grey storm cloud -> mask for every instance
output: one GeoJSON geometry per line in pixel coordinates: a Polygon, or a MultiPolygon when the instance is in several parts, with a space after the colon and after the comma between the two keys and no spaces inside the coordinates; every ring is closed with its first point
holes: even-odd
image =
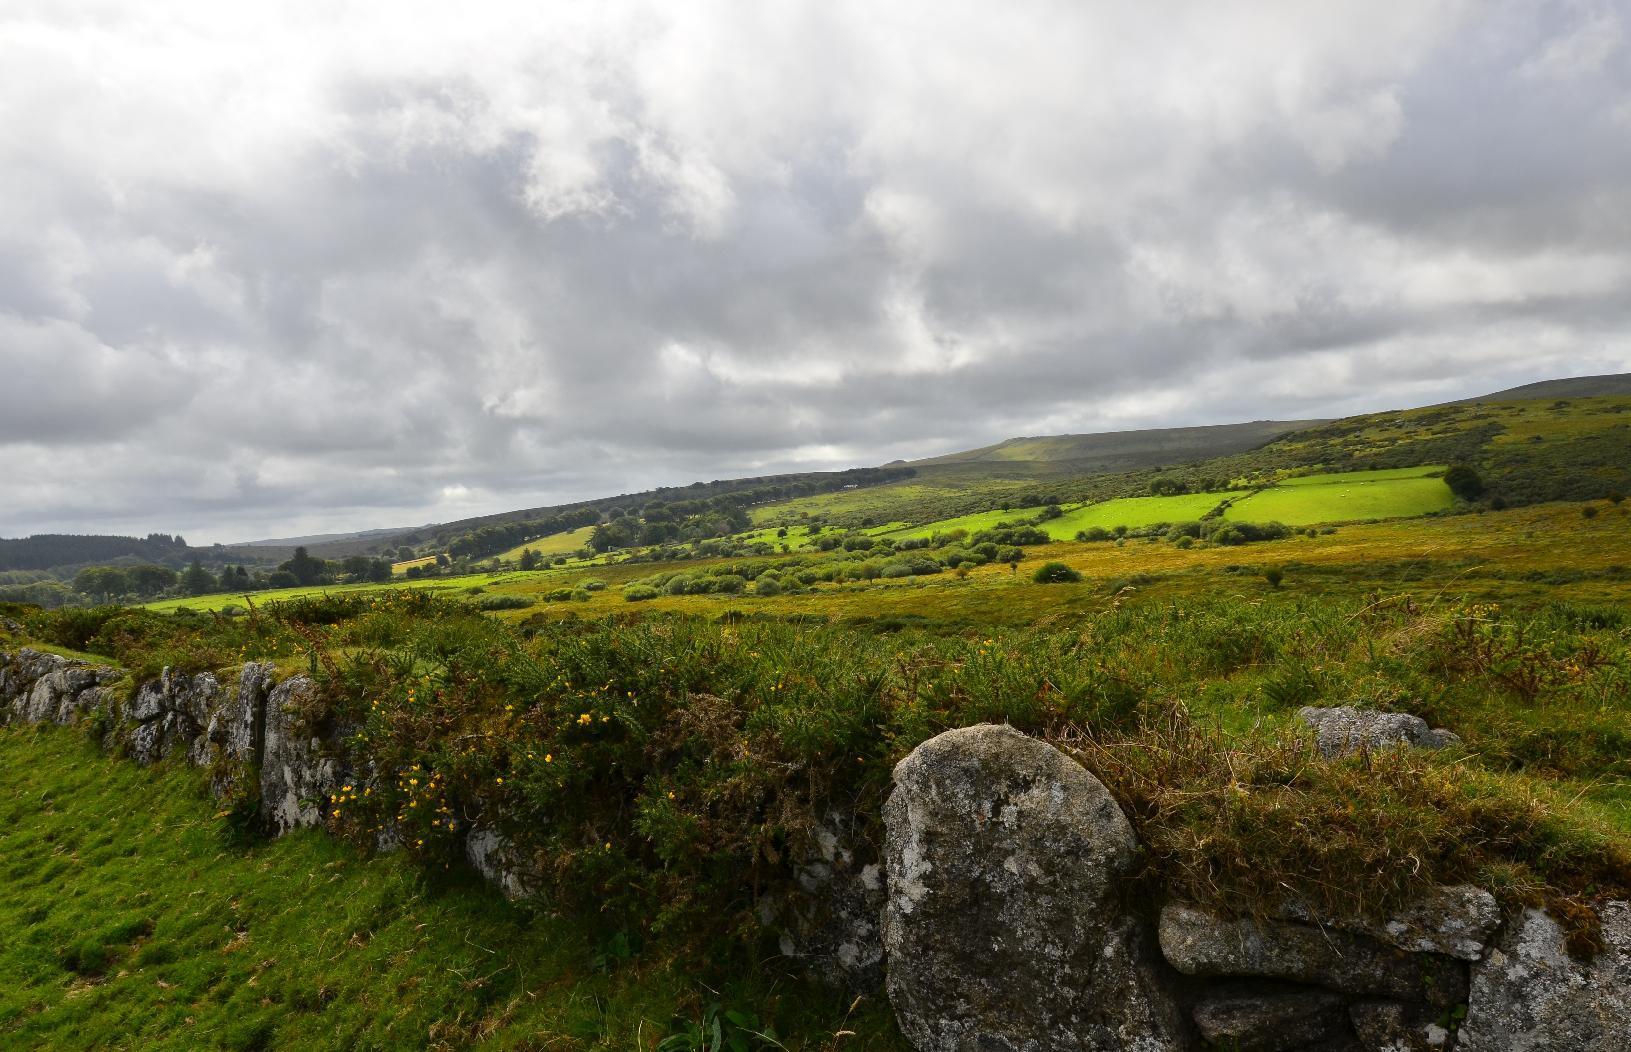
{"type": "Polygon", "coordinates": [[[196,541],[419,523],[702,478],[885,462],[1029,434],[1325,415],[1435,401],[1549,376],[1631,369],[1631,17],[1619,3],[1023,4],[448,4],[300,2],[274,5],[22,0],[0,14],[0,412],[1,532],[180,530],[196,541]]]}

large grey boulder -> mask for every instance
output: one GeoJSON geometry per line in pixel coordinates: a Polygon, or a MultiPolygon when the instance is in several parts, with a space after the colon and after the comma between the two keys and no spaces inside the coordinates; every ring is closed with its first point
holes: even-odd
{"type": "Polygon", "coordinates": [[[1459,1003],[1466,996],[1467,982],[1464,964],[1438,955],[1404,953],[1369,938],[1310,925],[1225,916],[1174,902],[1162,910],[1159,929],[1160,946],[1168,961],[1186,975],[1273,978],[1315,984],[1348,993],[1444,1005],[1459,1003]]]}
{"type": "Polygon", "coordinates": [[[1364,750],[1386,749],[1402,745],[1421,748],[1437,749],[1461,741],[1458,736],[1447,730],[1430,728],[1426,722],[1414,715],[1361,709],[1349,706],[1324,708],[1309,706],[1299,710],[1298,716],[1316,731],[1317,744],[1322,756],[1332,759],[1364,750]]]}
{"type": "Polygon", "coordinates": [[[895,789],[885,805],[887,898],[882,920],[888,993],[902,1031],[920,1052],[1075,1052],[1079,1050],[1157,1052],[1185,1047],[1186,1028],[1162,980],[1161,968],[1145,931],[1120,900],[1140,852],[1131,826],[1101,782],[1059,751],[1005,726],[983,725],[944,733],[914,749],[894,770],[895,789]]]}
{"type": "Polygon", "coordinates": [[[1623,1052],[1631,1047],[1631,902],[1609,902],[1599,912],[1605,948],[1590,962],[1575,961],[1567,952],[1565,931],[1546,913],[1530,908],[1510,924],[1487,959],[1474,967],[1467,1016],[1457,1046],[1458,1052],[1623,1052]]]}
{"type": "Polygon", "coordinates": [[[1468,961],[1479,960],[1501,922],[1501,912],[1493,894],[1471,885],[1434,887],[1380,918],[1332,915],[1295,900],[1282,905],[1278,918],[1334,928],[1367,936],[1410,952],[1440,954],[1468,961]]]}
{"type": "Polygon", "coordinates": [[[342,783],[347,773],[339,755],[306,725],[302,715],[309,710],[317,687],[309,677],[295,676],[277,685],[269,694],[265,707],[260,783],[262,813],[273,836],[295,829],[322,825],[325,804],[342,783]]]}

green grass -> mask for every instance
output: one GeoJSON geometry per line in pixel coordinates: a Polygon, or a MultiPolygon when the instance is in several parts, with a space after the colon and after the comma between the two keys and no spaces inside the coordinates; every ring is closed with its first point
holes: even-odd
{"type": "Polygon", "coordinates": [[[921,526],[898,529],[893,531],[867,531],[876,536],[885,536],[895,540],[911,539],[959,530],[966,531],[969,535],[1006,523],[1015,524],[1034,517],[1044,509],[1040,506],[988,511],[941,520],[921,526]]]}
{"type": "Polygon", "coordinates": [[[1338,522],[1412,517],[1452,508],[1456,500],[1442,478],[1420,477],[1365,478],[1373,472],[1348,475],[1322,476],[1331,481],[1315,482],[1317,476],[1295,480],[1296,484],[1270,488],[1235,501],[1224,514],[1227,519],[1254,522],[1281,522],[1293,527],[1338,522]]]}
{"type": "Polygon", "coordinates": [[[1434,475],[1442,475],[1447,469],[1447,465],[1424,465],[1412,467],[1340,473],[1321,473],[1289,477],[1279,480],[1278,486],[1313,486],[1337,483],[1390,481],[1404,479],[1416,479],[1434,475]]]}
{"type": "Polygon", "coordinates": [[[551,557],[572,553],[587,546],[589,538],[595,527],[591,525],[567,532],[547,536],[519,545],[494,557],[502,561],[511,562],[518,560],[524,551],[530,549],[542,556],[551,557]]]}
{"type": "Polygon", "coordinates": [[[1136,528],[1162,523],[1198,520],[1231,495],[1227,493],[1196,493],[1161,497],[1155,496],[1122,498],[1068,510],[1064,516],[1044,523],[1041,528],[1056,540],[1073,539],[1076,533],[1091,527],[1113,528],[1117,526],[1136,528]]]}
{"type": "MultiPolygon", "coordinates": [[[[569,917],[521,911],[466,878],[436,878],[398,856],[364,860],[351,846],[314,831],[255,846],[231,846],[213,806],[201,797],[199,772],[186,769],[149,770],[104,755],[71,729],[0,729],[0,765],[8,772],[0,796],[0,1044],[8,1048],[194,1048],[411,1049],[438,1047],[646,1049],[718,1000],[774,1023],[791,1048],[816,1048],[845,1020],[847,1005],[835,996],[767,975],[718,975],[704,964],[655,952],[627,956],[618,934],[569,917]]],[[[863,1036],[844,1048],[902,1050],[880,1006],[864,1005],[849,1021],[863,1036]]]]}

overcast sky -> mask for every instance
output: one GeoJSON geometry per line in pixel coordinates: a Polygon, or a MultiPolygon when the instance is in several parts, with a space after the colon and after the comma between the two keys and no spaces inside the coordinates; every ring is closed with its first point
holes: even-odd
{"type": "Polygon", "coordinates": [[[1427,403],[1554,376],[1631,370],[1631,15],[1623,2],[953,3],[453,3],[0,1],[0,533],[183,531],[193,543],[419,523],[700,479],[880,463],[1022,435],[1316,416],[1427,403]]]}

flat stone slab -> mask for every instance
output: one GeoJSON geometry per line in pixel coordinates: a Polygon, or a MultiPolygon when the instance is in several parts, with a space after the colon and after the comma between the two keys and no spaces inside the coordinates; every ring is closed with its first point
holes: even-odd
{"type": "Polygon", "coordinates": [[[1159,928],[1160,946],[1170,964],[1187,975],[1275,978],[1318,985],[1347,993],[1437,1004],[1453,1004],[1464,1000],[1468,986],[1463,964],[1438,955],[1407,953],[1365,937],[1309,925],[1223,916],[1182,904],[1170,904],[1162,910],[1159,928]]]}

